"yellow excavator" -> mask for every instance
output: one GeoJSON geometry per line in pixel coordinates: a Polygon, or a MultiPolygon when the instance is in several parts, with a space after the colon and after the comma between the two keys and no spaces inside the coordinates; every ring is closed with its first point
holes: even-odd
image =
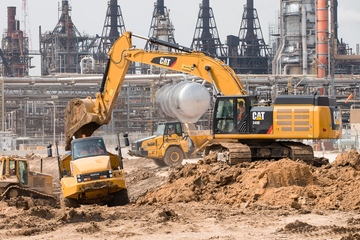
{"type": "MultiPolygon", "coordinates": [[[[300,159],[311,162],[314,157],[312,147],[297,141],[301,139],[331,139],[340,138],[342,129],[340,108],[336,104],[335,98],[316,95],[302,96],[279,96],[270,104],[262,104],[258,102],[255,96],[248,96],[242,83],[233,70],[220,60],[199,52],[175,44],[171,44],[160,40],[146,39],[154,44],[163,45],[179,52],[169,52],[149,51],[133,48],[132,37],[141,37],[126,31],[122,36],[118,38],[110,50],[108,63],[100,87],[95,99],[88,97],[84,99],[73,99],[68,104],[64,116],[66,125],[65,134],[66,145],[65,150],[72,150],[71,145],[72,139],[80,139],[84,136],[90,137],[96,129],[105,124],[109,123],[114,106],[127,71],[131,62],[139,62],[196,76],[212,84],[216,95],[217,95],[213,111],[212,138],[204,147],[204,156],[215,155],[216,159],[226,161],[230,164],[259,159],[278,159],[286,157],[293,159],[300,159]],[[245,106],[239,118],[239,111],[240,105],[245,106]]],[[[106,189],[111,187],[110,193],[114,193],[126,188],[123,178],[124,173],[121,164],[110,164],[110,157],[108,158],[109,167],[90,171],[97,172],[112,171],[106,179],[86,178],[87,182],[77,179],[73,172],[72,165],[76,160],[69,158],[65,162],[59,161],[60,170],[67,173],[63,176],[73,179],[66,184],[61,179],[64,197],[75,199],[88,199],[95,198],[100,190],[96,188],[95,181],[108,182],[102,185],[100,196],[106,195],[106,189]],[[118,182],[114,176],[122,177],[118,182]]],[[[90,162],[86,160],[76,165],[77,175],[86,175],[92,174],[86,166],[90,162]]],[[[99,160],[93,158],[94,163],[99,160]]]]}
{"type": "Polygon", "coordinates": [[[310,147],[293,140],[308,139],[336,139],[341,137],[342,126],[340,109],[336,104],[336,99],[328,96],[312,95],[280,95],[269,105],[263,105],[257,101],[256,96],[248,96],[242,83],[233,70],[221,61],[201,52],[196,52],[184,47],[159,40],[145,39],[154,43],[178,50],[180,52],[167,52],[149,51],[132,48],[132,37],[144,38],[126,31],[114,44],[109,53],[109,59],[101,85],[100,90],[96,95],[95,100],[90,97],[83,99],[74,99],[68,104],[65,114],[66,127],[65,132],[66,150],[70,150],[70,143],[73,138],[80,138],[84,135],[91,136],[96,129],[110,121],[112,111],[127,71],[131,62],[139,62],[196,76],[205,80],[213,85],[217,96],[214,108],[213,125],[213,142],[206,147],[205,155],[219,148],[225,147],[220,151],[226,155],[226,147],[230,158],[247,160],[262,158],[279,158],[288,156],[294,159],[298,156],[309,158],[314,157],[310,147]],[[246,106],[242,119],[238,119],[237,113],[240,102],[246,106]],[[240,158],[234,156],[235,152],[244,155],[240,158]],[[242,151],[236,150],[231,147],[236,145],[242,151]]]}

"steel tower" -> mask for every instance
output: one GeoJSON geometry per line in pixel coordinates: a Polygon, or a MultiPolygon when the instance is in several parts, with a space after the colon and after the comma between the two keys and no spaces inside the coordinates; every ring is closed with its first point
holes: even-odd
{"type": "Polygon", "coordinates": [[[225,59],[226,55],[226,48],[221,43],[216,25],[215,19],[212,8],[210,7],[209,0],[203,0],[199,10],[198,18],[191,47],[196,50],[206,52],[221,59],[225,59]]]}
{"type": "MultiPolygon", "coordinates": [[[[161,40],[175,44],[174,31],[175,30],[169,16],[170,12],[164,4],[164,0],[156,0],[158,1],[154,3],[154,9],[148,36],[150,38],[154,38],[158,40],[161,40]]],[[[169,51],[169,49],[165,47],[157,45],[151,44],[147,41],[145,48],[145,49],[150,50],[154,50],[169,51]]]]}
{"type": "Polygon", "coordinates": [[[264,41],[259,19],[258,18],[257,10],[254,7],[254,0],[247,0],[247,4],[244,8],[244,11],[240,28],[238,38],[234,36],[228,36],[229,56],[229,65],[233,68],[236,73],[243,74],[264,74],[269,73],[269,66],[268,62],[269,58],[269,51],[267,46],[264,41]]]}
{"type": "Polygon", "coordinates": [[[125,32],[126,30],[121,10],[120,6],[118,4],[117,0],[110,0],[107,11],[101,36],[100,37],[98,52],[99,61],[106,62],[107,54],[109,50],[117,38],[125,32]]]}

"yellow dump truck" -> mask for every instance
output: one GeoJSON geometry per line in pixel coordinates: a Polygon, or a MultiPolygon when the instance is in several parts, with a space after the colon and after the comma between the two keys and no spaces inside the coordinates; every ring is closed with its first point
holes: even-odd
{"type": "Polygon", "coordinates": [[[121,156],[115,155],[107,151],[102,137],[87,137],[73,140],[71,143],[71,152],[59,161],[59,168],[62,191],[61,198],[61,207],[77,207],[81,204],[106,204],[109,206],[123,205],[129,202],[125,180],[125,176],[121,156]]]}

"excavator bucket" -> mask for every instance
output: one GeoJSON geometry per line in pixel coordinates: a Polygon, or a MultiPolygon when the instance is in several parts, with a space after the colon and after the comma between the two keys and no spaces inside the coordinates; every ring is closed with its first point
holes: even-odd
{"type": "Polygon", "coordinates": [[[99,128],[104,122],[98,114],[94,112],[95,102],[96,101],[88,97],[86,99],[82,99],[76,98],[71,100],[68,104],[66,108],[64,116],[65,116],[65,150],[70,150],[71,140],[72,142],[73,137],[78,138],[85,136],[91,136],[93,132],[99,128]]]}

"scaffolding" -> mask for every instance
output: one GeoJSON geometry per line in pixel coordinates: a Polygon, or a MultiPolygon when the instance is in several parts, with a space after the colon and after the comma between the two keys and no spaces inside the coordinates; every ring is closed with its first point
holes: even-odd
{"type": "Polygon", "coordinates": [[[94,45],[96,38],[88,36],[82,36],[72,21],[71,14],[71,8],[67,0],[63,0],[60,9],[61,15],[55,28],[50,32],[40,33],[41,72],[42,75],[48,75],[60,73],[82,73],[84,70],[84,66],[80,65],[86,60],[90,59],[85,68],[86,73],[98,73],[102,71],[102,69],[96,69],[93,57],[95,53],[97,46],[94,45]]]}

